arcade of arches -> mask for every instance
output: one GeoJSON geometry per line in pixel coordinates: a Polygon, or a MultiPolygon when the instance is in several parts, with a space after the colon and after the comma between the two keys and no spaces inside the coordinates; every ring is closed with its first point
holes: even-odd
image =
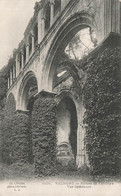
{"type": "MultiPolygon", "coordinates": [[[[90,2],[86,0],[82,2],[81,0],[48,0],[44,1],[42,0],[37,3],[36,2],[34,15],[26,29],[24,36],[24,40],[19,44],[19,48],[15,52],[13,56],[13,65],[10,71],[8,79],[8,91],[7,98],[13,101],[13,110],[16,110],[20,112],[26,112],[32,118],[34,108],[34,104],[38,98],[38,97],[41,92],[45,92],[44,98],[48,100],[50,98],[49,94],[53,96],[53,100],[57,103],[56,112],[56,118],[57,122],[56,127],[57,144],[56,149],[56,160],[63,165],[68,165],[70,160],[75,160],[78,168],[84,165],[89,165],[85,144],[85,130],[83,120],[85,109],[83,103],[83,89],[85,85],[87,77],[87,72],[86,68],[82,66],[84,61],[89,57],[94,55],[96,57],[98,51],[105,41],[102,41],[112,32],[119,34],[120,29],[119,26],[119,1],[115,1],[115,3],[111,0],[104,1],[100,0],[96,4],[95,1],[90,2]],[[112,24],[109,23],[108,12],[110,10],[109,17],[112,15],[112,24]],[[109,9],[109,6],[113,6],[113,9],[109,9]]],[[[35,143],[35,147],[40,145],[35,143]]],[[[6,109],[9,110],[9,105],[6,109]]],[[[44,124],[46,131],[46,123],[45,126],[44,124]]]]}

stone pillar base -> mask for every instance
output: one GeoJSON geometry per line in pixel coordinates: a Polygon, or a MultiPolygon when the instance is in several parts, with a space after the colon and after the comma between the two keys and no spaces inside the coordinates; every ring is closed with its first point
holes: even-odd
{"type": "Polygon", "coordinates": [[[18,110],[18,108],[15,112],[15,114],[24,114],[29,115],[29,110],[18,110]]]}
{"type": "Polygon", "coordinates": [[[76,158],[76,163],[78,168],[79,168],[85,165],[86,164],[85,159],[85,155],[83,154],[81,155],[77,155],[76,158]]]}

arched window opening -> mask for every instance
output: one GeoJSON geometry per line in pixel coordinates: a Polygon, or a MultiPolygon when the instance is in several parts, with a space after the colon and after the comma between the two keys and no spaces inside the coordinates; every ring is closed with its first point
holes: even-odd
{"type": "Polygon", "coordinates": [[[73,36],[71,40],[67,41],[67,44],[63,43],[62,42],[61,49],[61,53],[57,54],[59,57],[55,60],[54,65],[55,63],[55,69],[53,77],[53,82],[52,87],[54,92],[65,90],[74,89],[76,84],[77,86],[78,84],[77,77],[75,77],[76,72],[75,69],[80,65],[80,61],[83,57],[87,56],[92,49],[96,46],[97,42],[96,36],[94,30],[89,27],[85,27],[79,31],[73,36]],[[59,58],[59,62],[58,60],[59,58]]]}
{"type": "Polygon", "coordinates": [[[31,55],[32,51],[32,36],[30,34],[29,39],[29,55],[31,55]]]}
{"type": "Polygon", "coordinates": [[[65,52],[69,59],[80,60],[84,57],[88,55],[91,50],[96,46],[97,42],[96,35],[93,29],[89,27],[88,27],[81,29],[71,40],[68,44],[65,49],[65,52]]]}
{"type": "MultiPolygon", "coordinates": [[[[80,17],[77,17],[77,14],[75,14],[66,21],[65,23],[60,29],[54,39],[51,46],[46,59],[44,71],[44,76],[42,80],[43,85],[45,85],[45,88],[49,89],[51,91],[55,90],[55,80],[58,78],[58,74],[57,69],[60,65],[61,64],[67,62],[71,64],[70,69],[69,71],[71,76],[73,77],[77,86],[81,86],[82,88],[85,82],[84,79],[86,77],[82,67],[80,71],[79,67],[81,67],[81,61],[84,56],[88,55],[95,46],[95,45],[92,41],[90,33],[90,28],[96,29],[95,28],[95,21],[93,25],[91,17],[89,19],[87,12],[79,13],[80,17]],[[47,82],[46,80],[47,77],[47,82]]],[[[59,84],[57,91],[59,91],[59,84]]],[[[97,32],[98,31],[95,31],[95,36],[97,32]]],[[[62,72],[59,72],[60,77],[61,73],[62,72]]],[[[94,34],[92,34],[93,36],[94,38],[94,34]]]]}
{"type": "Polygon", "coordinates": [[[66,68],[65,63],[59,63],[58,67],[57,68],[56,73],[54,77],[53,86],[54,89],[53,89],[56,93],[56,91],[59,87],[61,90],[65,90],[71,87],[68,86],[72,85],[72,78],[69,72],[66,68]]]}
{"type": "Polygon", "coordinates": [[[36,23],[34,27],[34,42],[35,48],[38,43],[38,24],[36,23]]]}
{"type": "Polygon", "coordinates": [[[30,114],[31,114],[33,107],[34,99],[34,95],[38,93],[38,87],[37,80],[33,73],[29,72],[27,76],[25,76],[25,78],[28,77],[30,78],[27,80],[25,85],[24,86],[25,81],[23,81],[22,85],[21,83],[20,92],[20,107],[24,110],[29,110],[30,114]]]}
{"type": "Polygon", "coordinates": [[[75,105],[72,99],[68,97],[64,97],[66,98],[62,99],[57,108],[57,160],[61,163],[67,165],[68,165],[68,162],[73,159],[76,159],[77,151],[77,131],[78,125],[77,118],[77,114],[75,105]]]}
{"type": "Polygon", "coordinates": [[[54,16],[57,16],[55,15],[61,11],[61,0],[55,0],[54,9],[54,16]]]}
{"type": "Polygon", "coordinates": [[[48,2],[45,9],[45,32],[47,32],[50,27],[50,6],[49,2],[48,2]]]}
{"type": "Polygon", "coordinates": [[[28,109],[30,113],[31,113],[33,109],[34,99],[34,95],[38,93],[37,81],[35,77],[33,77],[32,79],[31,77],[30,86],[28,90],[27,97],[28,95],[27,102],[27,111],[28,109]]]}

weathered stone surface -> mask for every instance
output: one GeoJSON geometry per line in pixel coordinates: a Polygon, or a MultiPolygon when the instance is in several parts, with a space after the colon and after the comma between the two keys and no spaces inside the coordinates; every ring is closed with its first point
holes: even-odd
{"type": "MultiPolygon", "coordinates": [[[[91,0],[93,1],[85,0],[61,0],[61,7],[53,16],[54,6],[54,2],[51,2],[51,6],[49,6],[49,0],[45,1],[43,0],[37,4],[36,2],[34,15],[30,21],[26,29],[24,35],[24,39],[20,43],[18,49],[14,53],[11,65],[10,73],[8,81],[8,90],[7,97],[9,100],[9,96],[12,92],[14,99],[15,103],[8,107],[12,108],[10,114],[13,114],[14,109],[19,110],[27,110],[28,96],[29,87],[31,82],[33,78],[37,80],[37,92],[40,93],[43,89],[48,92],[53,92],[54,89],[53,82],[55,78],[55,73],[59,62],[60,56],[72,37],[79,31],[83,28],[88,27],[93,28],[96,33],[97,41],[98,45],[96,49],[90,53],[88,57],[97,57],[99,50],[103,50],[110,45],[111,46],[117,46],[121,44],[120,31],[120,0],[91,0]],[[48,17],[48,13],[51,13],[50,17],[48,17]],[[46,10],[47,7],[50,8],[50,10],[46,10]],[[50,18],[51,22],[46,20],[50,18]],[[34,27],[38,26],[38,30],[34,27]],[[16,66],[16,72],[14,71],[16,66]]],[[[81,87],[80,88],[75,85],[66,85],[65,89],[62,89],[66,82],[61,83],[59,88],[56,85],[56,91],[58,89],[58,99],[62,99],[65,97],[70,97],[74,102],[76,108],[77,114],[77,155],[76,159],[78,167],[79,167],[85,164],[85,147],[84,143],[85,131],[83,124],[83,118],[85,110],[83,106],[83,87],[86,81],[82,85],[82,74],[85,81],[85,73],[83,74],[82,70],[85,71],[88,63],[84,66],[86,67],[81,67],[81,69],[78,73],[75,77],[74,81],[78,78],[80,79],[79,83],[81,87]]],[[[48,126],[49,121],[47,121],[45,125],[48,126]]],[[[38,162],[36,162],[38,167],[38,162]]],[[[40,126],[41,128],[41,121],[40,126]]],[[[38,154],[35,159],[37,158],[38,154]]]]}

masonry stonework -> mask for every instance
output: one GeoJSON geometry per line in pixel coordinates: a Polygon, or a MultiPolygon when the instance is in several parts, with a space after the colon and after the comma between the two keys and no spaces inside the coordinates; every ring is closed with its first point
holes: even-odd
{"type": "MultiPolygon", "coordinates": [[[[20,43],[18,47],[13,54],[13,62],[8,79],[8,86],[7,99],[12,94],[15,100],[16,106],[15,110],[28,111],[28,101],[32,90],[36,88],[33,92],[37,92],[32,95],[34,99],[40,92],[56,93],[54,99],[57,103],[58,112],[57,116],[58,128],[57,126],[58,135],[61,135],[58,141],[66,142],[69,143],[69,133],[71,129],[70,126],[72,122],[73,112],[71,107],[68,103],[69,99],[74,108],[77,118],[75,127],[72,126],[76,133],[76,150],[74,156],[78,167],[88,164],[88,160],[85,147],[85,129],[83,123],[83,118],[85,110],[83,103],[83,89],[86,79],[86,73],[83,68],[80,70],[72,64],[72,69],[70,69],[70,75],[68,76],[69,80],[65,82],[65,78],[59,84],[54,86],[55,78],[55,74],[57,70],[57,66],[62,53],[65,48],[74,35],[83,28],[88,27],[95,31],[98,45],[94,52],[92,50],[91,56],[99,48],[110,35],[110,33],[114,33],[116,37],[120,35],[120,13],[121,15],[120,6],[120,0],[92,0],[94,1],[86,0],[42,0],[36,3],[34,9],[36,10],[27,27],[24,34],[24,39],[20,43]],[[61,138],[62,134],[65,134],[65,141],[61,138]],[[63,105],[59,111],[59,106],[60,102],[63,105]]],[[[37,158],[37,164],[39,162],[37,158]]]]}

